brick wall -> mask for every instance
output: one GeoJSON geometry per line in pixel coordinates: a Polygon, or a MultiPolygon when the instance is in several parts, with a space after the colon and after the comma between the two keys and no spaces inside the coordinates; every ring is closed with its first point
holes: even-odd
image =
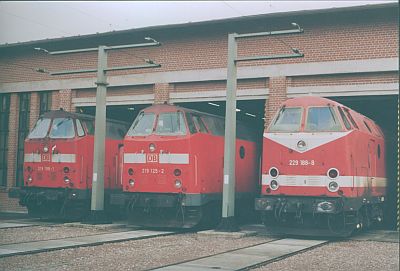
{"type": "Polygon", "coordinates": [[[399,72],[384,72],[382,73],[374,73],[342,74],[336,74],[308,76],[302,76],[292,77],[290,86],[313,86],[336,85],[341,85],[364,84],[392,83],[399,83],[399,72]]]}
{"type": "MultiPolygon", "coordinates": [[[[175,92],[186,92],[217,91],[226,90],[226,80],[215,80],[217,81],[196,82],[174,83],[172,91],[175,92]]],[[[268,82],[268,78],[256,78],[254,79],[242,79],[238,80],[237,85],[237,89],[263,89],[267,88],[268,82]]]]}
{"type": "Polygon", "coordinates": [[[52,95],[51,110],[58,110],[60,108],[59,95],[59,91],[52,91],[52,95]]]}
{"type": "MultiPolygon", "coordinates": [[[[152,94],[154,90],[154,85],[152,84],[147,84],[149,85],[128,86],[112,87],[108,87],[107,90],[107,97],[112,96],[138,95],[148,94],[152,94]]],[[[91,88],[87,89],[82,89],[76,90],[76,97],[78,98],[89,97],[95,97],[96,95],[96,89],[94,88],[91,88]]]]}
{"type": "Polygon", "coordinates": [[[162,104],[169,101],[169,94],[172,88],[171,84],[165,83],[154,84],[154,95],[155,95],[154,99],[154,103],[157,104],[162,104]]]}
{"type": "Polygon", "coordinates": [[[30,102],[30,117],[29,122],[30,120],[29,126],[29,130],[31,130],[35,124],[39,116],[40,110],[40,106],[39,93],[37,92],[33,92],[31,93],[30,102]]]}
{"type": "Polygon", "coordinates": [[[9,198],[6,190],[2,191],[0,191],[0,212],[27,212],[27,210],[26,208],[19,205],[19,200],[14,198],[9,198]]]}
{"type": "Polygon", "coordinates": [[[287,85],[290,84],[290,78],[288,78],[281,76],[283,77],[271,77],[269,81],[269,90],[270,88],[269,98],[266,100],[265,117],[266,118],[264,127],[265,126],[266,128],[270,123],[277,110],[279,109],[281,103],[285,101],[287,98],[287,85]]]}
{"type": "MultiPolygon", "coordinates": [[[[241,40],[238,47],[239,56],[279,54],[292,52],[287,44],[293,47],[298,48],[305,54],[305,58],[298,58],[240,63],[240,66],[285,63],[301,63],[325,61],[384,58],[398,57],[398,47],[399,35],[397,13],[393,12],[388,14],[378,12],[364,15],[348,15],[306,16],[295,19],[305,30],[304,34],[286,35],[275,37],[263,37],[241,40]]],[[[149,58],[163,65],[159,68],[108,72],[109,76],[125,74],[147,73],[151,72],[217,68],[226,68],[227,54],[227,33],[232,32],[244,33],[280,29],[288,27],[291,18],[283,21],[265,20],[260,19],[241,23],[205,26],[197,29],[179,29],[172,31],[165,30],[146,34],[153,36],[163,43],[160,47],[135,48],[113,51],[109,53],[109,66],[118,66],[143,64],[143,58],[149,58]]],[[[83,74],[56,76],[34,72],[31,68],[44,67],[51,71],[73,69],[96,68],[97,56],[96,52],[92,52],[64,55],[47,55],[28,48],[11,54],[0,54],[0,83],[12,82],[46,80],[56,80],[70,78],[94,77],[94,74],[83,74]]],[[[142,34],[132,34],[132,38],[138,40],[143,38],[142,34]]],[[[112,37],[108,42],[113,42],[112,37]]]]}
{"type": "Polygon", "coordinates": [[[59,107],[66,111],[71,111],[72,103],[72,90],[70,89],[66,89],[64,90],[60,90],[59,93],[59,107]]]}
{"type": "Polygon", "coordinates": [[[10,101],[9,129],[8,146],[9,147],[8,152],[8,159],[7,182],[7,187],[11,187],[15,186],[16,174],[16,161],[17,155],[18,133],[17,128],[18,130],[18,123],[19,119],[18,118],[19,100],[17,94],[11,94],[10,101]]]}

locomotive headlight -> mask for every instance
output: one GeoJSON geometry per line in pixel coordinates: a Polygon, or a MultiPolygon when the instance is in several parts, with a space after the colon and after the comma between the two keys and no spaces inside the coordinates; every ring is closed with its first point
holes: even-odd
{"type": "Polygon", "coordinates": [[[149,148],[150,152],[154,152],[156,148],[155,145],[156,144],[151,143],[149,146],[149,148]]]}
{"type": "Polygon", "coordinates": [[[179,169],[175,169],[174,172],[175,177],[176,176],[180,176],[181,174],[181,170],[179,169]]]}
{"type": "Polygon", "coordinates": [[[48,147],[46,145],[43,149],[43,152],[46,153],[49,151],[48,147]]]}
{"type": "Polygon", "coordinates": [[[298,140],[297,147],[299,150],[302,150],[306,148],[306,144],[305,141],[301,140],[299,142],[298,140]]]}
{"type": "Polygon", "coordinates": [[[64,177],[64,181],[66,184],[70,183],[70,179],[66,176],[64,177]]]}
{"type": "Polygon", "coordinates": [[[135,174],[134,173],[133,169],[131,168],[128,169],[128,174],[131,175],[135,174]]]}
{"type": "Polygon", "coordinates": [[[276,178],[279,174],[279,172],[277,168],[273,167],[271,167],[269,171],[269,173],[272,177],[276,178]]]}
{"type": "Polygon", "coordinates": [[[328,189],[330,192],[334,192],[338,191],[339,187],[338,183],[334,181],[331,181],[328,185],[328,189]]]}
{"type": "Polygon", "coordinates": [[[27,179],[28,183],[31,183],[33,179],[32,179],[31,175],[30,177],[29,175],[27,179]]]}
{"type": "Polygon", "coordinates": [[[273,190],[277,190],[279,186],[278,182],[276,180],[272,180],[270,183],[270,188],[273,190]]]}
{"type": "Polygon", "coordinates": [[[335,168],[330,168],[327,172],[327,176],[331,179],[336,179],[339,175],[339,171],[335,168]]]}
{"type": "Polygon", "coordinates": [[[63,169],[64,173],[68,173],[69,171],[69,167],[64,167],[63,169]]]}
{"type": "Polygon", "coordinates": [[[175,184],[174,184],[176,188],[181,188],[182,187],[182,183],[178,178],[176,181],[175,179],[175,184]]]}
{"type": "Polygon", "coordinates": [[[129,185],[133,187],[135,185],[135,181],[133,179],[129,179],[129,185]]]}

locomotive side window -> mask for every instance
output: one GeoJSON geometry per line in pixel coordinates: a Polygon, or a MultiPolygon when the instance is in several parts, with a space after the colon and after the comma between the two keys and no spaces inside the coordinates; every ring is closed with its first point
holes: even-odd
{"type": "Polygon", "coordinates": [[[244,159],[245,155],[245,150],[244,146],[240,146],[239,153],[241,159],[244,159]]]}
{"type": "Polygon", "coordinates": [[[127,134],[129,136],[142,136],[151,134],[153,130],[155,118],[155,114],[153,113],[143,113],[142,111],[142,113],[138,115],[138,116],[133,123],[127,134]]]}
{"type": "Polygon", "coordinates": [[[202,118],[207,126],[208,130],[214,135],[219,136],[224,136],[224,121],[221,119],[215,117],[207,116],[203,116],[203,118],[202,118]]]}
{"type": "Polygon", "coordinates": [[[80,137],[85,135],[82,125],[79,119],[76,119],[76,123],[77,131],[78,136],[80,137]]]}
{"type": "Polygon", "coordinates": [[[344,108],[345,111],[347,115],[353,126],[357,129],[359,129],[358,125],[356,123],[352,117],[348,109],[346,108],[344,108]]]}
{"type": "Polygon", "coordinates": [[[351,127],[351,126],[341,107],[338,107],[339,112],[346,128],[346,129],[350,129],[351,127]]]}
{"type": "Polygon", "coordinates": [[[377,149],[377,153],[378,159],[380,159],[381,153],[380,143],[379,145],[378,143],[377,149]]]}
{"type": "Polygon", "coordinates": [[[332,107],[311,107],[308,109],[307,120],[305,130],[308,131],[341,131],[341,126],[334,111],[332,107]]]}
{"type": "Polygon", "coordinates": [[[184,119],[183,114],[182,112],[170,112],[166,113],[161,113],[159,116],[157,121],[156,134],[161,135],[182,135],[186,134],[186,128],[184,119]]]}
{"type": "Polygon", "coordinates": [[[372,131],[368,125],[364,120],[363,122],[364,124],[370,133],[372,133],[372,131]]]}
{"type": "Polygon", "coordinates": [[[87,120],[83,120],[83,122],[86,127],[86,128],[88,135],[94,135],[94,129],[95,131],[94,123],[93,121],[87,120]]]}
{"type": "Polygon", "coordinates": [[[73,120],[70,118],[55,118],[53,121],[50,132],[50,138],[73,138],[75,135],[73,120]]]}
{"type": "Polygon", "coordinates": [[[296,132],[300,130],[301,119],[302,113],[302,108],[289,108],[283,107],[279,112],[275,120],[273,121],[271,126],[269,130],[272,132],[296,132]]]}
{"type": "Polygon", "coordinates": [[[192,118],[192,115],[190,113],[186,113],[186,118],[189,130],[191,134],[193,134],[197,133],[197,130],[192,118]]]}
{"type": "Polygon", "coordinates": [[[35,126],[31,132],[28,136],[29,139],[35,139],[47,137],[46,136],[50,126],[51,119],[45,118],[41,118],[36,122],[35,126]]]}
{"type": "Polygon", "coordinates": [[[207,129],[200,117],[201,116],[193,115],[193,120],[197,128],[200,133],[208,133],[207,129]]]}

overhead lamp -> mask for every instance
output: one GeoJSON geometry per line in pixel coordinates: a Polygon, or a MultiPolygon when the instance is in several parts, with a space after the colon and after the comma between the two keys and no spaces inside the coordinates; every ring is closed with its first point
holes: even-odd
{"type": "Polygon", "coordinates": [[[39,51],[45,52],[45,53],[49,54],[49,51],[43,48],[37,47],[35,47],[34,50],[39,51]]]}
{"type": "Polygon", "coordinates": [[[134,107],[129,107],[128,110],[133,111],[134,111],[134,107]]]}
{"type": "Polygon", "coordinates": [[[153,43],[158,43],[156,40],[150,37],[146,37],[143,39],[150,41],[155,42],[153,43]]]}
{"type": "Polygon", "coordinates": [[[155,62],[153,60],[149,59],[144,59],[145,62],[149,64],[155,64],[155,62]]]}
{"type": "Polygon", "coordinates": [[[249,113],[245,112],[247,113],[244,114],[252,117],[256,117],[256,115],[249,113]]]}
{"type": "Polygon", "coordinates": [[[211,103],[213,102],[208,102],[208,104],[213,106],[220,107],[220,105],[219,104],[211,103]]]}
{"type": "Polygon", "coordinates": [[[44,73],[48,74],[50,72],[43,68],[38,68],[36,69],[35,70],[35,71],[40,73],[44,73]]]}
{"type": "Polygon", "coordinates": [[[300,51],[296,48],[291,48],[292,51],[296,54],[300,54],[300,51]]]}
{"type": "Polygon", "coordinates": [[[236,112],[240,112],[242,110],[237,108],[236,107],[236,112]]]}
{"type": "Polygon", "coordinates": [[[294,22],[292,22],[291,25],[298,28],[298,30],[301,30],[300,26],[296,23],[294,22]]]}

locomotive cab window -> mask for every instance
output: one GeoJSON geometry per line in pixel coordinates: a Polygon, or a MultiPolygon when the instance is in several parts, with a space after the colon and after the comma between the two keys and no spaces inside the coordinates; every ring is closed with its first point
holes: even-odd
{"type": "Polygon", "coordinates": [[[155,114],[153,113],[143,113],[142,111],[142,113],[138,115],[138,116],[133,123],[127,134],[129,136],[142,136],[149,135],[152,133],[154,125],[155,118],[155,114]]]}
{"type": "Polygon", "coordinates": [[[49,136],[51,137],[49,138],[71,138],[75,137],[75,133],[74,129],[73,120],[70,118],[54,118],[53,121],[50,132],[49,136]]]}
{"type": "Polygon", "coordinates": [[[51,119],[47,118],[40,118],[36,123],[33,129],[28,136],[29,139],[34,139],[45,138],[48,132],[50,125],[51,119]]]}
{"type": "Polygon", "coordinates": [[[302,108],[298,107],[289,108],[287,107],[283,107],[279,112],[269,129],[270,132],[297,132],[301,129],[300,128],[302,113],[302,108]]]}
{"type": "Polygon", "coordinates": [[[333,108],[328,106],[326,107],[310,107],[308,110],[306,125],[305,130],[311,132],[318,131],[316,132],[323,131],[338,131],[343,130],[340,123],[333,108]]]}
{"type": "Polygon", "coordinates": [[[184,119],[183,114],[182,112],[168,112],[166,113],[160,113],[157,121],[156,134],[161,135],[185,135],[186,133],[186,128],[184,119]]]}
{"type": "Polygon", "coordinates": [[[79,137],[81,137],[85,135],[82,125],[79,119],[76,119],[76,123],[77,133],[79,137]]]}

